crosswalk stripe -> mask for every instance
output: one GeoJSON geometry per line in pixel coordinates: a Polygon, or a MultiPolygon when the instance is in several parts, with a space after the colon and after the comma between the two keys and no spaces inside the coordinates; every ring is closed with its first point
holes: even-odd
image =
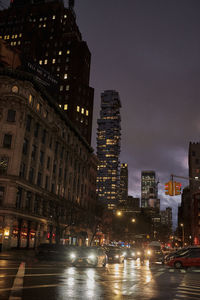
{"type": "Polygon", "coordinates": [[[194,288],[196,287],[192,287],[192,288],[187,286],[183,287],[184,286],[180,286],[179,288],[178,286],[178,291],[180,289],[181,290],[185,290],[198,291],[200,292],[200,288],[198,287],[194,288]]]}

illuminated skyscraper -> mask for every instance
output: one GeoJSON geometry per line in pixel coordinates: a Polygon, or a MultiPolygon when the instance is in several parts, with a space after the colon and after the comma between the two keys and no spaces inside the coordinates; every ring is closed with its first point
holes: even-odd
{"type": "Polygon", "coordinates": [[[120,152],[121,130],[121,121],[120,112],[121,104],[118,92],[111,90],[105,90],[101,95],[101,105],[100,118],[98,119],[97,140],[97,156],[99,160],[99,163],[97,175],[97,194],[100,201],[107,205],[108,209],[114,209],[119,199],[119,164],[120,166],[119,158],[120,152]]]}
{"type": "Polygon", "coordinates": [[[12,0],[9,8],[4,10],[0,11],[0,37],[12,47],[19,49],[22,55],[24,64],[28,69],[27,71],[39,70],[41,73],[43,68],[56,78],[58,83],[51,93],[57,104],[69,118],[89,144],[91,143],[92,122],[93,108],[93,98],[94,90],[89,86],[90,68],[91,54],[86,43],[83,39],[76,22],[76,16],[73,8],[74,0],[69,0],[67,9],[62,0],[49,1],[43,0],[12,0]]]}
{"type": "Polygon", "coordinates": [[[157,191],[157,184],[155,171],[142,171],[141,176],[141,207],[156,207],[157,203],[158,194],[157,191]]]}
{"type": "Polygon", "coordinates": [[[128,197],[128,165],[126,163],[122,163],[120,169],[120,187],[119,198],[119,202],[122,203],[127,204],[126,201],[127,203],[128,197]]]}

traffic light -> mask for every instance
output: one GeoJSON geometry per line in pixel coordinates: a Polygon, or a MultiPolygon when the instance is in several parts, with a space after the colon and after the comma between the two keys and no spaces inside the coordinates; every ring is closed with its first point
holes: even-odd
{"type": "Polygon", "coordinates": [[[181,193],[181,183],[175,181],[174,184],[174,195],[180,195],[181,193]]]}
{"type": "Polygon", "coordinates": [[[170,181],[166,183],[165,186],[165,194],[168,195],[173,196],[174,195],[173,182],[174,181],[170,181]]]}

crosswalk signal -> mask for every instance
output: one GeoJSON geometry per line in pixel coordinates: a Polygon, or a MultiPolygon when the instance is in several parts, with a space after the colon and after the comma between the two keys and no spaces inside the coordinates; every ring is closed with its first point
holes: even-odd
{"type": "Polygon", "coordinates": [[[170,181],[166,183],[165,186],[165,195],[168,195],[173,196],[174,195],[173,182],[174,181],[170,181]]]}
{"type": "Polygon", "coordinates": [[[175,181],[174,184],[174,195],[180,195],[181,193],[181,183],[175,181]]]}

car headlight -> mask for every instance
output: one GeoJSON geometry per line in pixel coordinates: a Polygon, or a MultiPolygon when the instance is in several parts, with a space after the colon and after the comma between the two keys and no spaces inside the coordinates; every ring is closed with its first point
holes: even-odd
{"type": "Polygon", "coordinates": [[[136,252],[138,253],[136,254],[140,256],[141,253],[140,252],[136,252]]]}
{"type": "Polygon", "coordinates": [[[119,258],[119,255],[116,255],[115,258],[119,258]]]}
{"type": "Polygon", "coordinates": [[[93,260],[94,258],[95,260],[95,256],[96,255],[92,254],[88,256],[88,258],[93,260]]]}
{"type": "Polygon", "coordinates": [[[149,250],[147,250],[147,254],[150,255],[151,255],[151,251],[149,250]]]}
{"type": "Polygon", "coordinates": [[[135,256],[135,253],[133,251],[131,255],[134,256],[135,256]]]}
{"type": "Polygon", "coordinates": [[[71,258],[75,258],[77,256],[73,253],[71,253],[70,256],[71,258]]]}

